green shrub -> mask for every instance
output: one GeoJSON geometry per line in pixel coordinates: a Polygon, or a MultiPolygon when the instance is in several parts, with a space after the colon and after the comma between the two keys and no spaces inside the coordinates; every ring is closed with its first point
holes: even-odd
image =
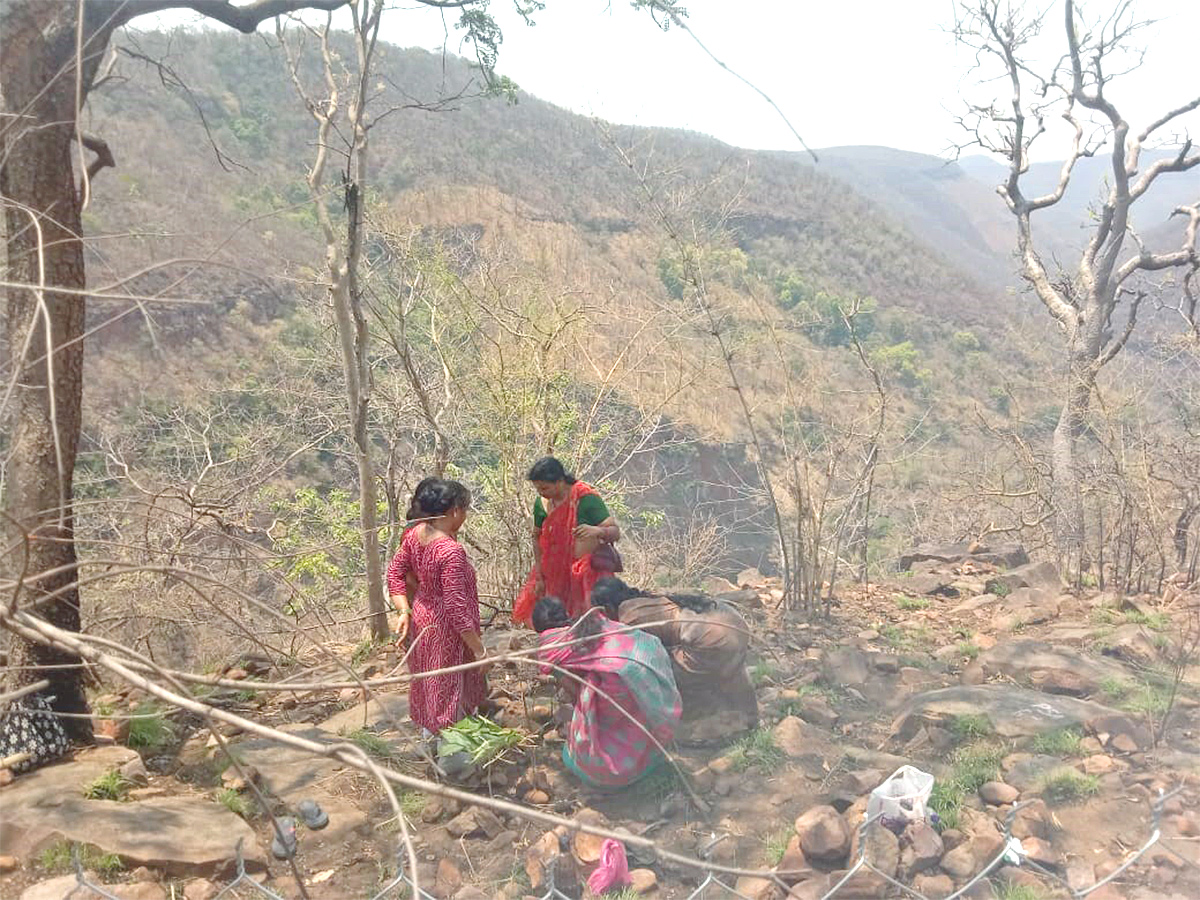
{"type": "MultiPolygon", "coordinates": [[[[124,865],[120,856],[113,853],[104,853],[94,846],[85,844],[79,847],[79,858],[81,866],[86,870],[94,870],[106,876],[110,876],[124,869],[124,865]]],[[[65,841],[59,841],[42,850],[38,857],[38,864],[47,874],[63,874],[73,870],[72,843],[65,841]]]]}
{"type": "Polygon", "coordinates": [[[83,793],[85,798],[91,800],[100,800],[123,801],[127,799],[129,790],[131,786],[130,782],[118,770],[111,770],[97,778],[85,787],[83,793]]]}
{"type": "Polygon", "coordinates": [[[762,839],[766,863],[770,868],[778,865],[783,857],[791,840],[796,834],[794,826],[787,826],[770,833],[762,839]]]}
{"type": "Polygon", "coordinates": [[[130,723],[129,735],[127,741],[128,746],[132,748],[145,748],[151,750],[158,750],[169,744],[174,738],[174,728],[152,700],[142,701],[136,709],[130,723]]]}
{"type": "Polygon", "coordinates": [[[743,771],[755,766],[768,770],[783,764],[785,757],[783,751],[776,745],[772,731],[766,727],[761,727],[738,740],[727,755],[731,760],[736,771],[743,771]]]}
{"type": "Polygon", "coordinates": [[[1097,776],[1083,774],[1070,769],[1048,776],[1042,783],[1042,792],[1045,799],[1053,803],[1067,803],[1082,800],[1096,795],[1100,789],[1100,782],[1097,776]]]}
{"type": "Polygon", "coordinates": [[[958,643],[957,648],[960,655],[968,659],[973,660],[977,658],[980,653],[980,649],[977,645],[970,641],[965,640],[958,643]]]}
{"type": "Polygon", "coordinates": [[[951,723],[951,732],[960,740],[976,740],[992,733],[992,726],[987,716],[978,714],[956,716],[951,723]]]}
{"type": "Polygon", "coordinates": [[[249,819],[252,814],[252,807],[246,798],[233,788],[223,788],[216,793],[216,801],[230,811],[244,819],[249,819]]]}
{"type": "Polygon", "coordinates": [[[1079,730],[1072,728],[1064,728],[1040,734],[1034,737],[1030,746],[1035,753],[1060,756],[1075,756],[1080,755],[1081,749],[1082,734],[1079,730]]]}
{"type": "Polygon", "coordinates": [[[390,759],[394,754],[394,749],[388,741],[371,731],[361,728],[345,734],[346,738],[371,756],[382,759],[390,759]]]}

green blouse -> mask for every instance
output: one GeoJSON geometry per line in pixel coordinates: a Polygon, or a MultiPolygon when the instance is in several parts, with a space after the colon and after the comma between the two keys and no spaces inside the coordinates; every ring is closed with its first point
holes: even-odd
{"type": "MultiPolygon", "coordinates": [[[[610,517],[610,513],[605,503],[598,494],[586,494],[579,500],[577,510],[577,524],[599,525],[610,517]]],[[[547,516],[546,509],[540,496],[534,501],[533,514],[535,528],[540,528],[547,516]]]]}

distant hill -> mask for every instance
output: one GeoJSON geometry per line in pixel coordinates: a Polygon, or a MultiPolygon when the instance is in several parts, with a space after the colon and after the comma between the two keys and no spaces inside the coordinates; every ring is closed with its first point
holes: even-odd
{"type": "MultiPolygon", "coordinates": [[[[1001,162],[984,155],[963,156],[957,162],[882,146],[829,147],[819,151],[820,163],[814,167],[842,181],[904,223],[914,235],[955,265],[991,287],[1019,286],[1012,254],[1015,243],[1015,224],[995,188],[1005,180],[1007,170],[1001,162]]],[[[1087,207],[1106,191],[1110,164],[1105,158],[1080,159],[1062,203],[1039,213],[1035,223],[1040,248],[1047,257],[1057,255],[1065,262],[1087,239],[1091,218],[1087,207]]],[[[1200,199],[1200,170],[1161,178],[1135,206],[1134,224],[1153,247],[1171,246],[1178,242],[1182,229],[1167,219],[1177,206],[1200,199]]],[[[1062,162],[1045,162],[1033,165],[1024,181],[1030,196],[1052,191],[1058,183],[1062,162]]],[[[1167,155],[1164,150],[1143,153],[1143,167],[1167,155]]],[[[812,162],[803,154],[780,154],[804,164],[812,162]]]]}
{"type": "MultiPolygon", "coordinates": [[[[1105,155],[1080,159],[1076,164],[1068,188],[1059,204],[1043,212],[1043,231],[1049,239],[1066,246],[1080,246],[1088,240],[1089,206],[1106,195],[1111,183],[1111,159],[1105,155]]],[[[1135,204],[1132,215],[1133,225],[1144,235],[1155,235],[1155,243],[1169,235],[1173,244],[1182,236],[1182,228],[1169,225],[1168,220],[1176,206],[1200,201],[1200,170],[1194,169],[1188,172],[1163,175],[1135,204]]],[[[958,164],[962,171],[981,184],[993,188],[1007,177],[1007,168],[993,157],[974,155],[959,159],[958,164]]],[[[1062,161],[1033,163],[1023,180],[1028,196],[1036,196],[1052,192],[1060,181],[1062,161]]],[[[1173,155],[1166,150],[1145,150],[1141,158],[1142,172],[1156,161],[1173,155]]]]}
{"type": "MultiPolygon", "coordinates": [[[[818,151],[820,162],[814,167],[843,181],[903,222],[913,233],[953,263],[990,286],[1003,286],[1013,282],[1011,257],[1013,241],[1011,220],[998,197],[960,164],[931,156],[884,147],[855,146],[826,148],[818,151]]],[[[802,154],[787,154],[803,164],[810,159],[802,154]]]]}

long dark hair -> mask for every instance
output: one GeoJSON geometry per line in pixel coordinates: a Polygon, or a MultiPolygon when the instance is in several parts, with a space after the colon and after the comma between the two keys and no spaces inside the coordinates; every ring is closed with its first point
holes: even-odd
{"type": "Polygon", "coordinates": [[[537,460],[530,469],[527,475],[527,480],[533,482],[542,482],[553,483],[564,481],[569,485],[573,485],[576,481],[575,477],[567,473],[562,463],[556,458],[552,456],[546,456],[537,460]]]}
{"type": "Polygon", "coordinates": [[[407,511],[405,517],[407,521],[428,518],[429,514],[420,503],[420,495],[439,481],[439,478],[431,476],[423,479],[416,485],[407,511]]]}
{"type": "MultiPolygon", "coordinates": [[[[537,600],[532,613],[531,622],[536,632],[541,633],[551,628],[571,627],[573,621],[568,614],[563,602],[557,596],[547,595],[537,600]]],[[[601,631],[601,617],[592,613],[577,622],[572,633],[573,637],[582,639],[596,637],[601,631]]]]}
{"type": "MultiPolygon", "coordinates": [[[[659,596],[646,591],[629,586],[622,580],[614,576],[608,576],[598,580],[590,595],[592,605],[602,607],[610,619],[617,620],[621,603],[633,598],[659,596]]],[[[679,607],[697,613],[709,612],[716,607],[716,601],[704,595],[672,593],[662,595],[679,607]]]]}
{"type": "Polygon", "coordinates": [[[414,506],[420,509],[425,514],[420,518],[437,517],[444,515],[452,510],[469,508],[471,501],[470,491],[460,482],[432,478],[424,480],[414,497],[414,506]]]}

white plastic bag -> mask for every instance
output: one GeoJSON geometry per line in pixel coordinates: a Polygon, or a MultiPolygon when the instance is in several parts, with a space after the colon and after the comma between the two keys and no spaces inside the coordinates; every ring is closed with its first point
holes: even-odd
{"type": "Polygon", "coordinates": [[[867,814],[869,820],[881,815],[885,818],[908,820],[921,820],[927,816],[926,807],[934,785],[934,776],[909,765],[905,765],[896,770],[890,777],[872,791],[868,801],[867,814]]]}

